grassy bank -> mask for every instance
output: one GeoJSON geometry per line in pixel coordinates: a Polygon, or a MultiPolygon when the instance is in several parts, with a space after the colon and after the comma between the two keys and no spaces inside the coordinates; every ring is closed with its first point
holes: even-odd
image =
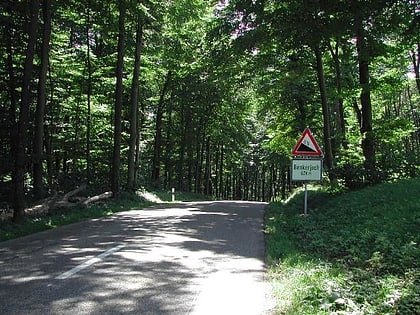
{"type": "MultiPolygon", "coordinates": [[[[172,201],[172,193],[167,191],[152,192],[140,191],[136,194],[123,193],[121,198],[114,200],[112,199],[95,204],[88,207],[75,208],[54,212],[56,213],[38,216],[27,217],[23,224],[15,224],[10,221],[0,221],[0,241],[7,240],[58,227],[67,224],[79,222],[88,219],[97,218],[110,215],[117,212],[135,209],[140,209],[158,204],[172,201]]],[[[208,200],[208,197],[191,193],[175,192],[175,201],[191,201],[208,200]]]]}
{"type": "Polygon", "coordinates": [[[311,190],[308,198],[309,216],[303,218],[303,192],[298,193],[286,203],[271,203],[266,215],[267,251],[270,274],[278,301],[276,314],[415,314],[420,314],[420,178],[379,185],[356,191],[333,195],[327,192],[311,190]]]}

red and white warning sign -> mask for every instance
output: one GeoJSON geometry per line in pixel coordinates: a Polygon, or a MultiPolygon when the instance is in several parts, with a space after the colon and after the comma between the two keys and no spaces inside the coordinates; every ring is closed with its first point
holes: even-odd
{"type": "Polygon", "coordinates": [[[300,156],[322,156],[323,154],[319,146],[311,132],[309,128],[306,128],[301,137],[294,148],[292,152],[293,155],[300,156]]]}

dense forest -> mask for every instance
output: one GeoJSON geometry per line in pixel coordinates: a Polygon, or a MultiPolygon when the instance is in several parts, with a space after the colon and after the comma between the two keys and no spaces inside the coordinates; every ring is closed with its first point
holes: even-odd
{"type": "Polygon", "coordinates": [[[0,5],[0,72],[0,118],[3,127],[0,132],[0,197],[3,207],[12,207],[14,222],[22,221],[25,207],[56,192],[68,192],[85,183],[91,195],[110,190],[115,198],[125,191],[135,191],[141,187],[190,191],[227,199],[268,200],[285,197],[290,188],[289,173],[291,151],[303,130],[309,126],[322,147],[324,157],[325,181],[350,188],[397,178],[418,176],[420,172],[420,3],[416,0],[227,0],[223,1],[193,0],[160,1],[152,0],[3,0],[0,5]]]}

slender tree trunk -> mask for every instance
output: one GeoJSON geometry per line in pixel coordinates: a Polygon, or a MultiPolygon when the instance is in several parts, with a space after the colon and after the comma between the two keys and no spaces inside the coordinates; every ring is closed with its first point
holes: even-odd
{"type": "Polygon", "coordinates": [[[8,126],[10,131],[10,150],[11,156],[15,157],[16,151],[16,144],[18,136],[17,131],[16,116],[18,103],[17,84],[13,62],[12,34],[12,28],[10,24],[11,22],[10,20],[6,25],[5,40],[6,46],[7,60],[8,82],[8,87],[10,100],[9,119],[7,120],[9,124],[8,126]]]}
{"type": "Polygon", "coordinates": [[[223,192],[224,188],[223,186],[224,180],[223,182],[224,159],[224,145],[223,143],[219,145],[220,154],[220,158],[219,163],[220,163],[218,167],[219,171],[218,180],[219,178],[219,198],[223,198],[223,192]]]}
{"type": "MultiPolygon", "coordinates": [[[[53,184],[54,169],[53,164],[53,139],[52,135],[56,133],[52,131],[56,128],[51,124],[50,126],[46,126],[44,131],[45,135],[44,134],[45,140],[45,148],[47,164],[47,177],[48,187],[52,190],[56,189],[53,184]]],[[[54,88],[53,81],[51,75],[51,68],[49,67],[48,75],[50,95],[50,104],[54,104],[54,88]]],[[[49,119],[54,122],[54,117],[52,107],[50,105],[50,110],[49,119]]]]}
{"type": "Polygon", "coordinates": [[[143,102],[140,102],[140,105],[139,116],[137,120],[137,125],[138,135],[136,141],[135,165],[134,169],[135,171],[135,179],[137,180],[139,171],[140,161],[141,156],[140,155],[140,144],[141,132],[143,128],[145,117],[144,113],[145,111],[145,106],[143,102]]]}
{"type": "Polygon", "coordinates": [[[220,146],[219,143],[215,149],[215,170],[214,189],[214,195],[217,197],[219,197],[219,168],[220,150],[220,146]]]}
{"type": "MultiPolygon", "coordinates": [[[[194,163],[194,156],[193,158],[194,152],[194,145],[196,141],[195,142],[193,138],[193,134],[197,131],[191,132],[191,127],[190,129],[189,127],[190,131],[186,132],[187,138],[186,145],[187,143],[187,163],[188,167],[187,174],[187,191],[190,192],[192,191],[193,176],[194,172],[193,173],[194,163]]],[[[188,120],[191,121],[191,120],[192,119],[188,120]]]]}
{"type": "Polygon", "coordinates": [[[197,145],[196,173],[195,178],[196,176],[195,187],[195,192],[198,193],[203,193],[202,188],[203,173],[202,175],[204,161],[205,143],[205,135],[204,131],[203,133],[199,132],[203,135],[200,136],[201,138],[199,145],[197,145]]]}
{"type": "Polygon", "coordinates": [[[344,104],[343,93],[342,89],[343,83],[341,64],[339,57],[339,53],[338,50],[340,45],[336,44],[335,49],[331,46],[331,43],[329,43],[329,47],[333,60],[334,68],[336,76],[336,85],[338,97],[337,104],[337,119],[336,117],[338,134],[340,141],[340,145],[346,149],[348,148],[348,144],[346,140],[346,123],[344,115],[344,104]]]}
{"type": "Polygon", "coordinates": [[[357,36],[357,47],[359,67],[359,81],[361,89],[360,99],[361,101],[361,126],[360,130],[363,137],[362,146],[363,153],[365,160],[364,164],[367,180],[370,182],[375,182],[377,181],[374,136],[372,125],[372,110],[370,88],[369,67],[370,61],[370,57],[364,33],[362,27],[360,27],[357,36]]]}
{"type": "Polygon", "coordinates": [[[205,152],[206,152],[205,172],[205,178],[204,182],[205,194],[209,196],[212,192],[211,187],[211,162],[210,143],[210,137],[207,137],[206,142],[206,148],[205,152]]]}
{"type": "Polygon", "coordinates": [[[92,85],[92,74],[93,70],[92,69],[91,56],[90,33],[90,9],[89,4],[90,6],[90,1],[88,1],[86,11],[87,9],[86,33],[87,56],[86,59],[86,66],[88,74],[87,91],[87,110],[86,143],[86,183],[89,184],[91,180],[91,129],[92,131],[91,124],[91,107],[92,85]]]}
{"type": "Polygon", "coordinates": [[[46,103],[46,88],[49,59],[50,42],[51,32],[51,0],[43,0],[43,18],[44,22],[43,39],[41,54],[41,63],[38,86],[38,97],[35,118],[35,129],[33,151],[33,181],[35,198],[40,199],[45,198],[45,189],[43,183],[43,174],[44,136],[44,118],[46,103]]]}
{"type": "Polygon", "coordinates": [[[13,175],[13,185],[14,189],[13,194],[14,204],[13,221],[20,224],[24,219],[25,198],[24,181],[26,167],[26,149],[28,136],[29,114],[31,99],[31,87],[33,64],[38,26],[38,17],[40,5],[40,0],[33,0],[31,4],[30,15],[30,21],[28,27],[28,42],[23,72],[23,79],[21,97],[21,104],[19,113],[18,130],[18,136],[16,140],[16,147],[14,159],[15,163],[13,175]]]}
{"type": "Polygon", "coordinates": [[[139,98],[139,86],[140,66],[141,54],[143,42],[143,27],[140,15],[138,17],[136,36],[135,61],[133,75],[131,91],[130,122],[130,138],[129,142],[128,163],[128,170],[127,189],[134,190],[136,186],[135,168],[136,148],[138,140],[139,135],[138,124],[138,116],[139,108],[138,110],[139,98]]]}
{"type": "Polygon", "coordinates": [[[165,180],[164,187],[169,189],[172,188],[173,183],[172,179],[173,173],[173,167],[174,165],[172,161],[172,157],[174,145],[173,146],[172,123],[172,107],[171,103],[169,103],[167,109],[167,117],[168,117],[166,125],[166,129],[165,150],[164,173],[165,180]]]}
{"type": "Polygon", "coordinates": [[[116,90],[115,101],[114,124],[114,136],[113,155],[111,175],[111,189],[114,198],[119,196],[120,191],[120,175],[121,171],[120,168],[121,164],[120,159],[121,152],[122,124],[121,119],[122,113],[123,91],[123,64],[124,52],[125,30],[125,19],[126,9],[124,0],[120,0],[119,5],[119,25],[118,48],[117,47],[118,57],[116,71],[116,90]]]}
{"type": "Polygon", "coordinates": [[[323,138],[324,142],[325,158],[325,162],[329,176],[330,180],[334,180],[333,166],[333,160],[331,140],[330,123],[330,115],[327,100],[325,80],[324,71],[323,67],[322,54],[319,45],[315,45],[314,49],[317,65],[317,74],[318,84],[320,92],[323,117],[323,131],[324,136],[323,138]]]}
{"type": "Polygon", "coordinates": [[[162,142],[162,128],[163,128],[162,124],[165,102],[165,98],[171,79],[172,74],[170,70],[166,76],[165,80],[160,96],[157,109],[156,118],[155,130],[154,145],[153,155],[152,174],[152,185],[156,187],[160,187],[160,166],[161,162],[162,142]]]}
{"type": "Polygon", "coordinates": [[[288,169],[286,169],[283,167],[284,168],[280,168],[279,171],[280,172],[279,176],[281,180],[281,196],[283,200],[285,200],[287,196],[287,190],[289,181],[288,180],[288,169]]]}

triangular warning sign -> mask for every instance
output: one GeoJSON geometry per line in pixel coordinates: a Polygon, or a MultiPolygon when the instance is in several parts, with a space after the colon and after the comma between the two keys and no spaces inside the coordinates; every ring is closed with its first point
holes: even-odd
{"type": "Polygon", "coordinates": [[[309,129],[310,128],[306,128],[301,137],[294,148],[292,152],[293,155],[314,156],[322,156],[323,154],[319,146],[314,137],[309,129]]]}

